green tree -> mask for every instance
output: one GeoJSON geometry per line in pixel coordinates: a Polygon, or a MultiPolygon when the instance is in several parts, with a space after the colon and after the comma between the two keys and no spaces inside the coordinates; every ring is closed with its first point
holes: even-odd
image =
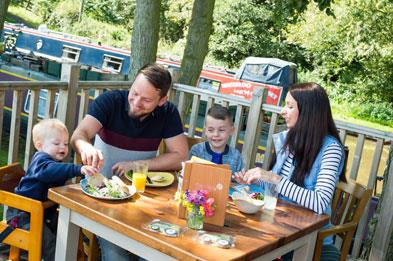
{"type": "Polygon", "coordinates": [[[161,6],[160,31],[160,38],[171,43],[174,43],[183,38],[187,29],[189,24],[192,7],[192,0],[163,0],[161,6]]]}
{"type": "Polygon", "coordinates": [[[193,5],[191,22],[187,37],[187,42],[185,48],[181,65],[181,70],[180,83],[191,85],[195,85],[198,79],[203,66],[204,59],[208,52],[208,47],[209,39],[212,29],[213,17],[213,13],[215,0],[195,0],[193,5]]]}
{"type": "Polygon", "coordinates": [[[60,2],[59,2],[52,11],[47,21],[49,27],[55,29],[59,30],[60,28],[60,31],[72,33],[72,25],[78,22],[79,8],[79,0],[64,0],[60,2]]]}
{"type": "Polygon", "coordinates": [[[105,1],[97,0],[90,0],[85,2],[84,12],[95,19],[102,22],[106,22],[112,24],[117,24],[125,26],[129,28],[131,27],[132,22],[134,15],[136,4],[136,0],[109,0],[105,1]]]}
{"type": "Polygon", "coordinates": [[[305,67],[309,65],[303,54],[303,49],[295,44],[286,42],[285,29],[288,24],[296,22],[300,12],[304,9],[303,5],[292,4],[288,1],[281,0],[271,1],[241,0],[235,0],[218,9],[215,15],[215,31],[212,37],[212,55],[217,59],[224,62],[230,67],[238,66],[241,61],[248,56],[271,57],[292,61],[305,67]]]}
{"type": "Polygon", "coordinates": [[[148,63],[153,62],[156,60],[158,42],[159,33],[160,9],[161,0],[137,0],[135,12],[134,26],[133,28],[131,44],[131,65],[129,75],[129,79],[133,81],[138,70],[144,65],[148,63]]]}
{"type": "Polygon", "coordinates": [[[0,0],[0,30],[3,30],[4,26],[5,19],[7,12],[10,1],[11,0],[0,0]]]}
{"type": "Polygon", "coordinates": [[[381,0],[373,3],[367,0],[342,0],[331,6],[336,18],[324,15],[311,5],[305,14],[303,21],[288,27],[288,41],[298,45],[305,49],[305,53],[313,67],[315,72],[319,77],[332,86],[331,91],[341,100],[359,104],[354,112],[358,116],[366,115],[367,119],[371,115],[377,121],[393,120],[391,109],[393,105],[393,51],[393,27],[388,25],[393,25],[393,2],[388,0],[381,0]]]}

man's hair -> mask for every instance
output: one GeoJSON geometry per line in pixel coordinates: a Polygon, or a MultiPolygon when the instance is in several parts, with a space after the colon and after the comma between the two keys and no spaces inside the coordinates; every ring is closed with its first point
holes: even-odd
{"type": "Polygon", "coordinates": [[[42,141],[55,131],[62,131],[67,133],[68,135],[68,130],[63,122],[57,119],[44,119],[34,125],[32,132],[33,143],[35,144],[38,141],[42,141]]]}
{"type": "Polygon", "coordinates": [[[162,97],[166,96],[172,84],[172,78],[168,70],[162,66],[157,64],[158,63],[150,63],[145,65],[138,71],[137,75],[142,74],[146,77],[146,78],[154,87],[160,91],[160,96],[162,97]]]}
{"type": "Polygon", "coordinates": [[[228,119],[232,124],[232,115],[229,110],[229,109],[218,104],[214,104],[208,111],[207,115],[208,115],[215,119],[220,120],[226,120],[228,119]]]}

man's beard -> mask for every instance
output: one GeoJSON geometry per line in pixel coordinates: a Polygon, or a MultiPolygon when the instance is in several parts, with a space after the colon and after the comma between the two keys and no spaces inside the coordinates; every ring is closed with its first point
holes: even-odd
{"type": "Polygon", "coordinates": [[[149,115],[151,113],[146,113],[136,114],[132,112],[130,108],[129,108],[128,112],[128,116],[134,119],[139,119],[139,120],[149,115]]]}

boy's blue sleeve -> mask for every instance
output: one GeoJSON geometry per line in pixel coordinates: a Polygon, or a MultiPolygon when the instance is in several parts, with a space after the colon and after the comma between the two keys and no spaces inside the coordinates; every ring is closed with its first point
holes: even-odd
{"type": "Polygon", "coordinates": [[[65,163],[53,161],[45,161],[37,165],[34,172],[29,174],[33,176],[43,183],[53,183],[62,182],[71,178],[81,175],[81,166],[75,164],[69,163],[65,163]]]}
{"type": "Polygon", "coordinates": [[[193,145],[190,150],[189,153],[189,159],[193,158],[192,157],[192,156],[201,157],[200,153],[198,152],[199,150],[198,151],[198,146],[200,143],[193,145]]]}

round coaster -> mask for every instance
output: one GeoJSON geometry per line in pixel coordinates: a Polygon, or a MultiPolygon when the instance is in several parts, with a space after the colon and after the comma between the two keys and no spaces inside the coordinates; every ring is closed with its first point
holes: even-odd
{"type": "Polygon", "coordinates": [[[203,242],[206,243],[211,243],[213,240],[211,236],[206,235],[204,236],[203,237],[203,242]]]}
{"type": "Polygon", "coordinates": [[[160,227],[158,225],[154,224],[153,224],[150,226],[152,230],[156,230],[156,231],[160,229],[160,227]]]}
{"type": "Polygon", "coordinates": [[[222,240],[218,240],[217,243],[219,246],[224,247],[228,247],[229,245],[229,241],[224,239],[220,239],[222,240]]]}
{"type": "Polygon", "coordinates": [[[176,235],[177,233],[175,229],[169,228],[167,229],[165,229],[165,233],[169,235],[176,235]]]}

